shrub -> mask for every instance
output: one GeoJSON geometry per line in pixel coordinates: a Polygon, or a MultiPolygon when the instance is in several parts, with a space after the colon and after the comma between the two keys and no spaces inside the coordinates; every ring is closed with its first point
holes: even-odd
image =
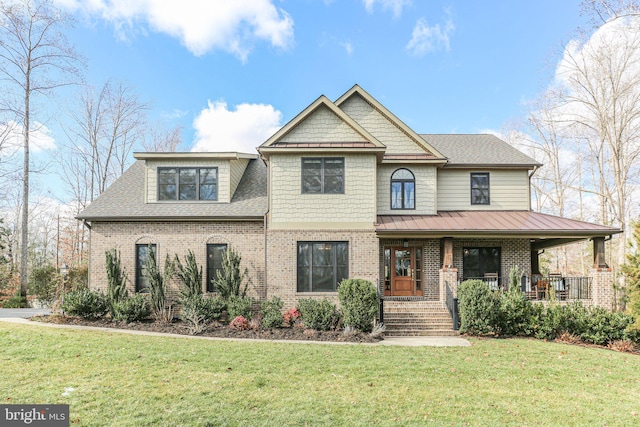
{"type": "Polygon", "coordinates": [[[612,312],[600,307],[593,307],[588,310],[589,314],[586,318],[586,330],[579,335],[583,341],[599,345],[606,345],[611,342],[626,339],[625,332],[626,328],[633,323],[633,319],[631,315],[619,312],[612,312]]]}
{"type": "Polygon", "coordinates": [[[460,284],[458,290],[459,308],[461,324],[460,325],[460,332],[463,333],[484,335],[495,331],[496,321],[500,301],[489,288],[487,284],[481,280],[466,280],[460,284]]]}
{"type": "Polygon", "coordinates": [[[290,327],[294,325],[296,321],[300,318],[301,315],[297,308],[292,308],[288,310],[287,310],[283,316],[284,321],[285,325],[290,327]]]}
{"type": "Polygon", "coordinates": [[[71,267],[67,275],[66,282],[66,289],[73,291],[83,289],[88,289],[88,265],[78,265],[80,266],[71,267]]]}
{"type": "Polygon", "coordinates": [[[546,306],[539,304],[540,307],[533,317],[535,319],[534,336],[539,339],[546,339],[551,340],[555,339],[567,330],[567,312],[564,307],[552,301],[551,303],[546,306]]]}
{"type": "Polygon", "coordinates": [[[120,252],[113,248],[112,250],[105,252],[105,260],[107,276],[107,295],[109,300],[111,315],[115,318],[115,307],[117,303],[128,297],[128,293],[126,287],[126,274],[121,264],[120,252]]]}
{"type": "Polygon", "coordinates": [[[132,297],[125,297],[114,303],[113,311],[114,311],[113,319],[116,321],[122,321],[129,323],[143,320],[151,315],[151,310],[148,299],[142,294],[136,294],[132,297]]]}
{"type": "Polygon", "coordinates": [[[299,300],[297,308],[301,315],[301,317],[305,327],[316,330],[322,330],[326,331],[336,329],[339,325],[341,316],[336,306],[332,302],[327,299],[319,300],[308,298],[299,300]]]}
{"type": "Polygon", "coordinates": [[[511,286],[507,292],[499,296],[499,308],[496,320],[495,329],[496,333],[503,335],[529,335],[531,331],[532,304],[518,288],[511,286]]]}
{"type": "Polygon", "coordinates": [[[61,279],[55,266],[51,265],[46,265],[38,268],[34,268],[29,277],[29,289],[31,294],[35,295],[42,304],[48,306],[57,298],[59,285],[61,283],[61,279]]]}
{"type": "Polygon", "coordinates": [[[24,308],[28,307],[26,298],[19,295],[20,294],[15,294],[10,297],[4,301],[0,307],[5,308],[24,308]]]}
{"type": "Polygon", "coordinates": [[[62,305],[62,308],[64,312],[72,316],[78,316],[87,319],[96,319],[105,315],[108,310],[108,301],[106,296],[100,292],[96,292],[85,289],[77,291],[73,291],[64,295],[64,301],[62,305]]]}
{"type": "Polygon", "coordinates": [[[237,329],[241,330],[245,330],[249,329],[249,320],[242,316],[236,316],[232,321],[230,324],[231,327],[237,329]]]}
{"type": "Polygon", "coordinates": [[[220,318],[222,313],[226,307],[225,302],[219,297],[209,298],[205,298],[201,295],[193,295],[190,297],[184,297],[181,299],[182,311],[181,316],[184,322],[186,323],[190,333],[195,334],[202,332],[207,324],[220,318]]]}
{"type": "Polygon", "coordinates": [[[241,316],[247,319],[251,319],[252,315],[252,310],[253,298],[247,297],[232,296],[227,299],[227,309],[229,317],[232,319],[236,317],[241,316]]]}
{"type": "Polygon", "coordinates": [[[279,297],[275,296],[270,300],[264,300],[260,302],[260,309],[262,321],[262,326],[267,329],[272,328],[277,328],[282,327],[283,321],[283,317],[281,311],[284,305],[282,301],[279,297]]]}
{"type": "Polygon", "coordinates": [[[216,290],[224,299],[228,299],[234,296],[244,298],[248,288],[248,279],[245,283],[243,288],[242,284],[248,276],[248,270],[246,267],[242,273],[240,269],[241,257],[234,249],[229,248],[224,254],[222,258],[222,271],[217,271],[217,277],[212,281],[216,290]]]}
{"type": "Polygon", "coordinates": [[[370,332],[373,327],[373,322],[378,312],[379,306],[377,291],[371,282],[363,279],[346,279],[338,286],[338,295],[344,317],[344,321],[345,325],[351,326],[363,332],[370,332]]]}
{"type": "Polygon", "coordinates": [[[181,263],[177,254],[174,261],[175,265],[175,273],[182,285],[181,294],[183,298],[189,298],[195,295],[202,295],[202,267],[199,267],[196,261],[194,253],[189,249],[185,257],[185,266],[181,263]]]}
{"type": "Polygon", "coordinates": [[[156,319],[162,322],[169,323],[172,319],[172,306],[169,302],[166,296],[167,283],[169,282],[175,271],[175,265],[170,259],[168,253],[165,259],[164,271],[161,271],[157,263],[155,251],[150,244],[148,248],[147,268],[149,276],[149,284],[148,289],[150,297],[151,309],[156,319]]]}

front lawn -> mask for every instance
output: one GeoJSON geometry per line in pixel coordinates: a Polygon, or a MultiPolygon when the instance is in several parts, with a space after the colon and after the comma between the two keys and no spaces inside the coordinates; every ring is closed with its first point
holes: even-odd
{"type": "Polygon", "coordinates": [[[637,425],[640,421],[640,356],[532,340],[472,340],[472,347],[440,348],[210,341],[195,339],[134,336],[115,333],[71,330],[0,323],[0,397],[4,403],[70,403],[72,425],[112,426],[299,425],[421,425],[430,423],[452,425],[637,425]]]}

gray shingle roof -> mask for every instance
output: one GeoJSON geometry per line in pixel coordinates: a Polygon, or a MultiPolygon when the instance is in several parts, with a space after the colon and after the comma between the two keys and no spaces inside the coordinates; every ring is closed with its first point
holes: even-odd
{"type": "Polygon", "coordinates": [[[528,167],[541,166],[540,163],[493,135],[489,134],[421,134],[420,136],[449,159],[448,165],[453,166],[476,165],[511,167],[520,166],[528,167]]]}
{"type": "Polygon", "coordinates": [[[98,220],[191,219],[262,219],[267,210],[267,170],[262,160],[254,159],[250,161],[232,199],[231,203],[178,202],[172,203],[144,203],[145,169],[144,161],[137,161],[103,193],[76,217],[90,221],[98,220]]]}

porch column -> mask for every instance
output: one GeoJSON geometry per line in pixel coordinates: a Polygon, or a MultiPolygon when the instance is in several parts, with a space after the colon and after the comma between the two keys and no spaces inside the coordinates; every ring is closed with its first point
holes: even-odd
{"type": "Polygon", "coordinates": [[[447,298],[447,286],[451,291],[454,298],[457,298],[457,292],[458,268],[442,268],[439,272],[439,298],[441,302],[446,302],[447,298]]]}
{"type": "Polygon", "coordinates": [[[592,237],[593,245],[593,257],[594,255],[593,264],[593,268],[604,269],[610,268],[609,267],[606,262],[605,257],[605,237],[592,237]]]}
{"type": "Polygon", "coordinates": [[[591,268],[591,298],[593,306],[598,306],[610,310],[614,310],[613,285],[613,276],[611,268],[591,268]]]}
{"type": "Polygon", "coordinates": [[[534,275],[540,275],[539,262],[539,258],[540,252],[537,250],[531,249],[531,263],[530,261],[531,269],[531,274],[534,275]]]}
{"type": "Polygon", "coordinates": [[[442,239],[443,252],[442,265],[443,269],[449,268],[453,268],[453,238],[447,237],[442,239]]]}

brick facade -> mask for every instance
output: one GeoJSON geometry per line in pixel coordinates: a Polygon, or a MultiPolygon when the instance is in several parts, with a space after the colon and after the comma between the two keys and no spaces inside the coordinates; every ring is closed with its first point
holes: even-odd
{"type": "MultiPolygon", "coordinates": [[[[114,248],[120,250],[123,267],[128,276],[128,290],[132,293],[135,289],[135,244],[156,244],[158,262],[162,267],[167,254],[172,258],[177,254],[182,262],[188,250],[192,250],[199,265],[203,267],[203,281],[206,280],[206,244],[211,243],[226,244],[238,251],[242,257],[242,268],[247,267],[250,279],[249,294],[255,297],[263,297],[265,293],[264,229],[263,222],[93,222],[91,230],[91,243],[89,267],[90,274],[89,281],[91,288],[106,291],[107,281],[105,262],[105,252],[114,248]]],[[[169,287],[170,296],[176,299],[179,290],[177,282],[173,281],[169,287]]],[[[207,288],[203,282],[203,290],[207,288]]]]}

